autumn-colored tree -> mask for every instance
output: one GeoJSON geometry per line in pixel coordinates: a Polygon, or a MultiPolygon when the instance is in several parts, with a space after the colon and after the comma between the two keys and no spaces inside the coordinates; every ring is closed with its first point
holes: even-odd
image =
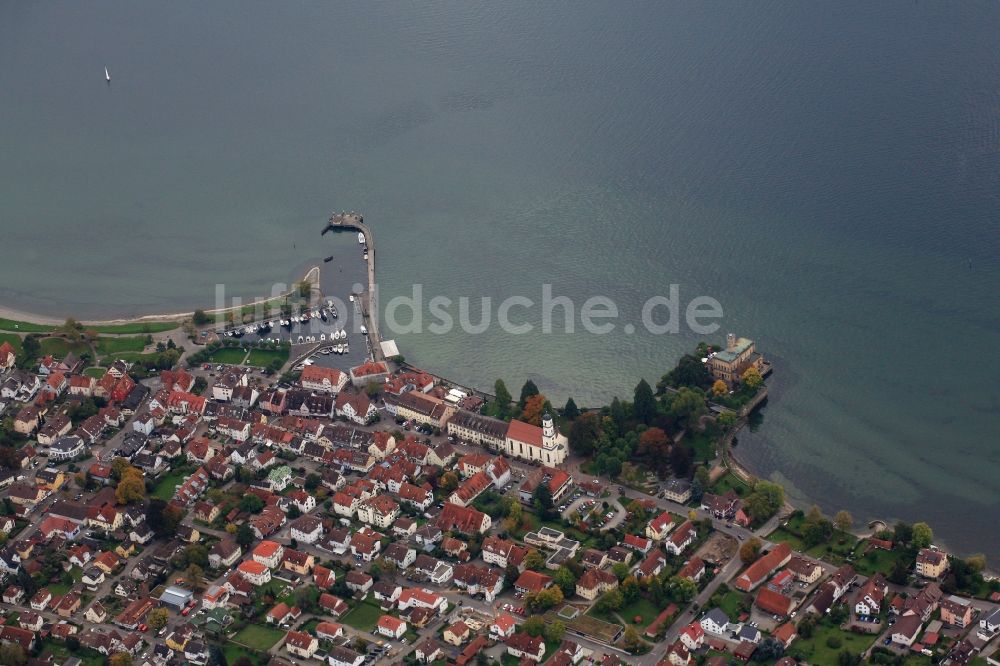
{"type": "Polygon", "coordinates": [[[728,387],[725,381],[718,379],[713,383],[711,391],[713,395],[717,397],[726,394],[728,391],[728,387]]]}
{"type": "Polygon", "coordinates": [[[450,471],[445,473],[440,477],[438,485],[441,490],[449,493],[455,490],[458,486],[458,475],[454,472],[450,471]]]}
{"type": "Polygon", "coordinates": [[[544,395],[540,394],[536,394],[527,398],[521,417],[521,420],[533,425],[540,426],[542,417],[546,410],[546,399],[544,395]]]}
{"type": "Polygon", "coordinates": [[[761,539],[754,537],[741,544],[739,551],[739,556],[744,563],[750,563],[756,561],[759,555],[762,545],[761,539]]]}
{"type": "Polygon", "coordinates": [[[524,558],[523,562],[524,568],[535,571],[541,570],[545,565],[545,559],[537,549],[530,549],[524,558]]]}
{"type": "Polygon", "coordinates": [[[121,652],[111,655],[108,661],[109,666],[132,666],[133,661],[131,655],[125,652],[121,652]]]}
{"type": "Polygon", "coordinates": [[[965,559],[966,563],[971,570],[975,573],[980,573],[985,569],[987,562],[985,554],[974,554],[965,559]]]}
{"type": "Polygon", "coordinates": [[[166,608],[155,608],[148,613],[146,622],[154,631],[158,631],[166,625],[169,619],[169,614],[166,608]]]}
{"type": "Polygon", "coordinates": [[[204,570],[196,564],[191,564],[185,571],[184,577],[186,582],[193,588],[196,590],[200,590],[204,584],[204,570]]]}
{"type": "Polygon", "coordinates": [[[126,470],[132,467],[128,459],[121,457],[116,457],[112,462],[111,467],[112,469],[111,474],[113,479],[120,480],[123,476],[126,470]]]}
{"type": "Polygon", "coordinates": [[[758,388],[762,384],[763,379],[756,367],[751,366],[742,374],[741,379],[745,385],[752,389],[758,388]]]}
{"type": "Polygon", "coordinates": [[[142,473],[138,468],[130,467],[124,471],[124,472],[116,488],[115,494],[117,502],[123,505],[141,501],[145,498],[146,488],[142,473]]]}
{"type": "Polygon", "coordinates": [[[841,510],[835,515],[833,523],[838,530],[842,532],[848,532],[853,525],[853,517],[847,510],[841,510]]]}

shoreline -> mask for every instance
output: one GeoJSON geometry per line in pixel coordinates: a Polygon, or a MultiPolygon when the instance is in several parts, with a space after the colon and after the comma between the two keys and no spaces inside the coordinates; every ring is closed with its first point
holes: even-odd
{"type": "MultiPolygon", "coordinates": [[[[116,326],[133,324],[154,323],[168,321],[175,321],[180,325],[185,320],[193,317],[195,310],[185,312],[179,312],[160,314],[149,314],[100,320],[78,319],[78,323],[84,326],[116,326]]],[[[25,312],[0,304],[0,318],[37,325],[58,327],[65,323],[66,318],[60,319],[56,317],[25,312]]],[[[224,308],[204,309],[205,315],[219,315],[249,307],[255,307],[277,299],[283,298],[296,292],[294,287],[280,296],[261,297],[240,305],[224,308]]],[[[320,273],[320,266],[314,266],[309,269],[299,281],[310,281],[318,285],[320,273]]],[[[21,331],[4,329],[4,332],[22,333],[21,331]]]]}

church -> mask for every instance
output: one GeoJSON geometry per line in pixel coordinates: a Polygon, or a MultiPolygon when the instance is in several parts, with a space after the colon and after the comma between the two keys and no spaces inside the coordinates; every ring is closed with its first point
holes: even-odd
{"type": "Polygon", "coordinates": [[[509,423],[504,443],[504,449],[508,456],[531,461],[538,461],[545,465],[552,466],[562,464],[566,459],[568,452],[568,439],[558,431],[550,414],[546,413],[542,419],[542,426],[540,427],[515,419],[509,423]]]}

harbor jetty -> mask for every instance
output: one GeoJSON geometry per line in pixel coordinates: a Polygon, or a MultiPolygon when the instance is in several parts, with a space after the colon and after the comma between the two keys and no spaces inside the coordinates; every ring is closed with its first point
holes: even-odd
{"type": "Polygon", "coordinates": [[[333,213],[321,232],[321,236],[331,231],[350,230],[359,232],[363,235],[367,252],[367,290],[361,294],[355,294],[356,299],[360,301],[362,318],[367,329],[372,355],[375,360],[384,360],[378,323],[378,315],[377,294],[375,278],[375,250],[374,239],[369,226],[364,223],[363,215],[353,212],[333,213]]]}

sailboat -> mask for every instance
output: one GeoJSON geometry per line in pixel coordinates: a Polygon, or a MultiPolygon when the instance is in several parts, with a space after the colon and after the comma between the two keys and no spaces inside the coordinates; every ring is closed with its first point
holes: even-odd
{"type": "Polygon", "coordinates": [[[105,68],[105,72],[106,80],[109,84],[111,82],[111,78],[108,70],[106,66],[105,68]]]}

